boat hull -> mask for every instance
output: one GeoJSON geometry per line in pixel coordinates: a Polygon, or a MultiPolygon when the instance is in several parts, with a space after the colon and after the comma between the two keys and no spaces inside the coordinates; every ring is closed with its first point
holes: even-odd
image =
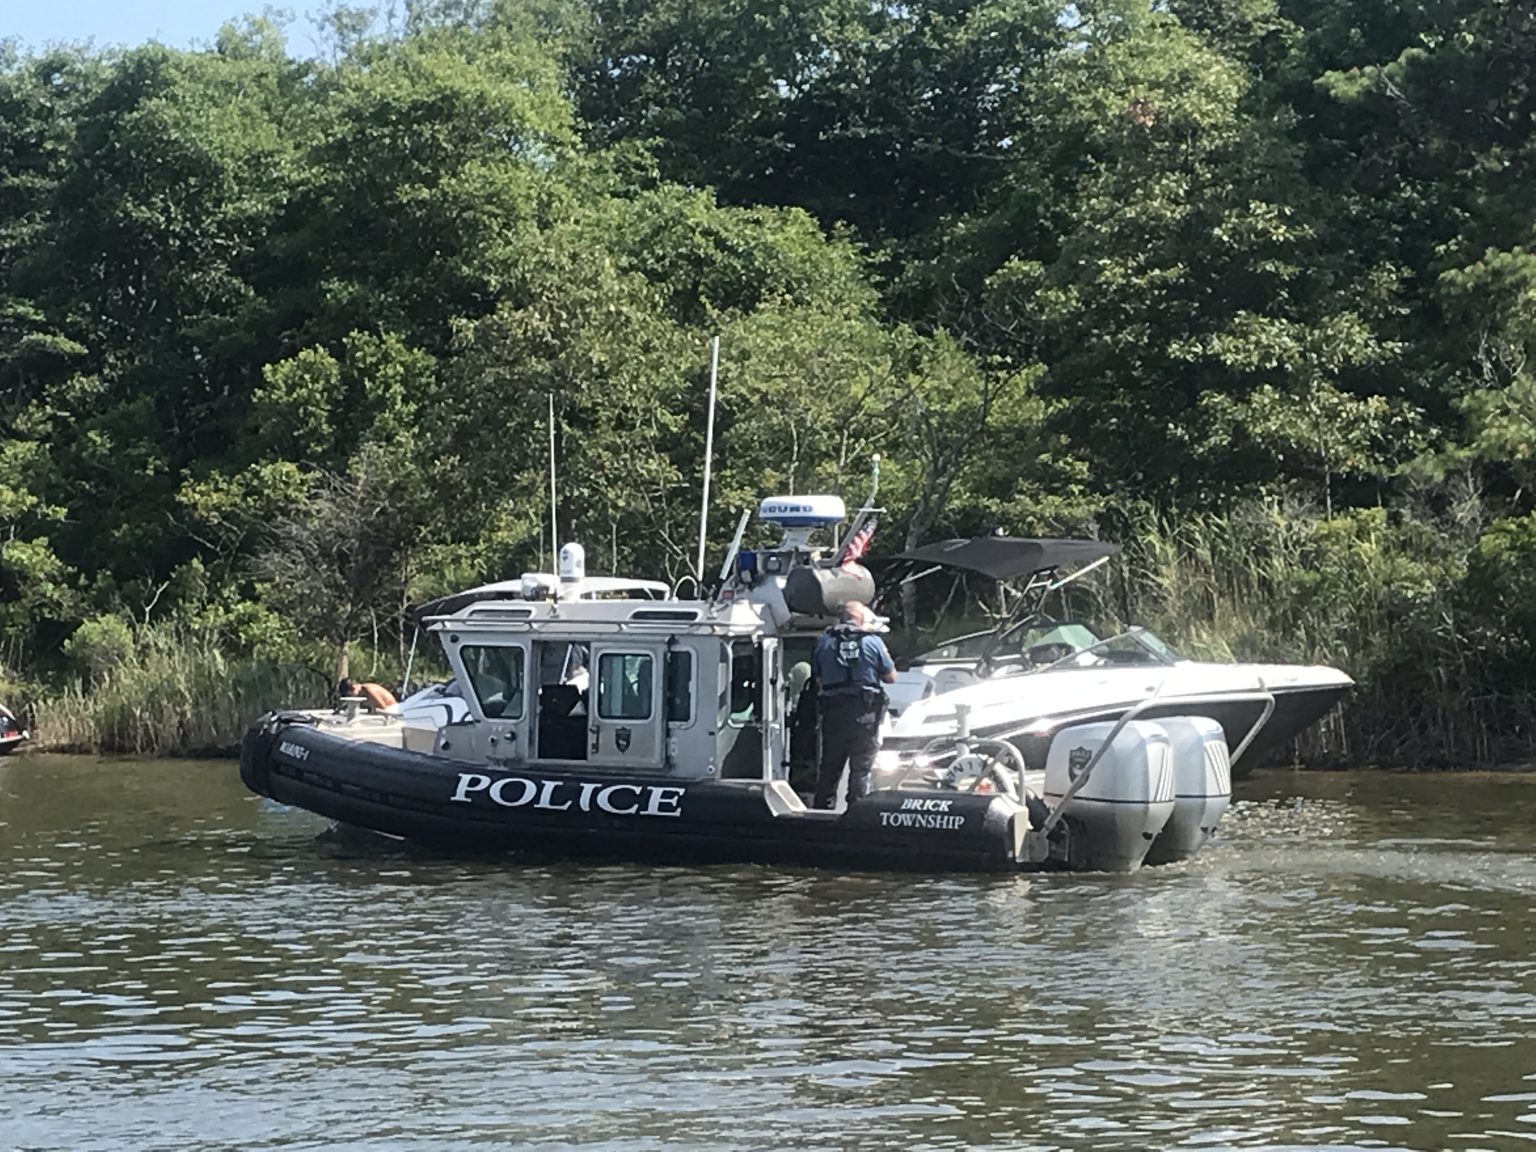
{"type": "MultiPolygon", "coordinates": [[[[917,752],[955,724],[954,704],[972,703],[970,730],[975,737],[1007,740],[1016,746],[1029,765],[1042,765],[1054,735],[1068,727],[1114,721],[1142,705],[1155,686],[1143,677],[1093,678],[1071,671],[986,681],[977,686],[929,698],[911,710],[890,730],[883,747],[900,752],[917,752]],[[1029,695],[1046,687],[1051,694],[1029,695]]],[[[1256,724],[1263,723],[1252,741],[1231,764],[1232,779],[1244,778],[1335,707],[1350,691],[1353,683],[1337,674],[1338,682],[1306,683],[1268,687],[1255,667],[1254,675],[1241,679],[1231,691],[1210,682],[1188,686],[1189,696],[1175,689],[1137,714],[1146,720],[1185,715],[1207,716],[1221,725],[1228,746],[1236,752],[1256,724]],[[1264,692],[1273,697],[1274,707],[1266,722],[1264,692]]],[[[1217,666],[1199,666],[1198,672],[1217,666]]]]}
{"type": "Polygon", "coordinates": [[[696,780],[531,766],[496,767],[344,739],[291,716],[264,717],[245,735],[241,757],[242,780],[253,793],[359,828],[454,852],[528,852],[557,855],[638,858],[690,863],[725,861],[924,871],[1005,871],[1062,866],[1057,860],[1021,863],[1020,843],[1029,825],[1028,812],[1003,797],[978,793],[893,791],[874,793],[839,814],[808,810],[779,782],[696,780]]]}

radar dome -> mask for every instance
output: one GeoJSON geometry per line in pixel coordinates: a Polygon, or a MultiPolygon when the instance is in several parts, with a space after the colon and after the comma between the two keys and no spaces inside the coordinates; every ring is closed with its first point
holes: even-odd
{"type": "Polygon", "coordinates": [[[562,582],[576,582],[585,578],[585,556],[583,547],[576,543],[568,543],[560,549],[558,559],[558,573],[562,582]]]}
{"type": "Polygon", "coordinates": [[[758,513],[759,519],[765,522],[776,523],[786,528],[810,528],[836,524],[846,519],[846,509],[843,501],[840,497],[829,495],[813,495],[809,496],[783,496],[766,498],[761,502],[758,513]]]}

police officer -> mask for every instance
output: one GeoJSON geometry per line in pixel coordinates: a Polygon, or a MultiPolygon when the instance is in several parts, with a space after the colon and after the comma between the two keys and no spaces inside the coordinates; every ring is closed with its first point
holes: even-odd
{"type": "Polygon", "coordinates": [[[845,763],[849,766],[848,797],[849,804],[867,794],[870,775],[879,745],[879,727],[887,704],[882,684],[896,680],[895,665],[881,637],[866,631],[874,615],[862,602],[849,601],[842,610],[840,624],[822,633],[813,652],[812,669],[820,703],[822,746],[814,806],[823,809],[834,808],[836,791],[845,763]]]}

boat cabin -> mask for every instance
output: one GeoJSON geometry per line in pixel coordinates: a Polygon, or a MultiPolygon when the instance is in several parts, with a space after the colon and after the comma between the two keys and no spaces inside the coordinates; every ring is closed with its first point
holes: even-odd
{"type": "Polygon", "coordinates": [[[596,601],[578,605],[481,603],[432,624],[469,704],[470,718],[439,730],[437,751],[450,757],[510,765],[582,766],[636,773],[710,778],[748,749],[753,764],[777,763],[782,754],[781,698],[777,639],[764,635],[760,612],[747,602],[714,606],[702,601],[596,601]]]}
{"type": "Polygon", "coordinates": [[[534,766],[699,779],[783,779],[789,771],[788,723],[809,672],[810,652],[820,631],[835,621],[840,602],[829,602],[823,592],[870,596],[872,580],[829,567],[810,535],[845,519],[842,500],[826,497],[765,499],[758,519],[785,529],[779,547],[755,552],[735,549],[709,599],[567,598],[545,579],[527,578],[498,597],[465,599],[451,613],[429,620],[468,703],[469,716],[437,730],[433,751],[449,757],[507,766],[534,766]]]}

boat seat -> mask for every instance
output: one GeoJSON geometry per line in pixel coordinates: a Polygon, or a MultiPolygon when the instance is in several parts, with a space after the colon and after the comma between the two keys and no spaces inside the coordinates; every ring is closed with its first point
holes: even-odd
{"type": "Polygon", "coordinates": [[[581,700],[582,694],[579,686],[568,684],[551,684],[540,688],[539,701],[541,717],[562,718],[570,716],[577,705],[581,700]]]}
{"type": "Polygon", "coordinates": [[[587,720],[585,715],[571,715],[583,699],[583,692],[575,685],[555,684],[542,687],[539,694],[538,740],[537,755],[542,759],[577,761],[587,759],[587,720]]]}
{"type": "Polygon", "coordinates": [[[732,743],[723,760],[720,772],[721,779],[759,779],[763,776],[762,753],[762,727],[754,722],[740,725],[732,743]]]}

